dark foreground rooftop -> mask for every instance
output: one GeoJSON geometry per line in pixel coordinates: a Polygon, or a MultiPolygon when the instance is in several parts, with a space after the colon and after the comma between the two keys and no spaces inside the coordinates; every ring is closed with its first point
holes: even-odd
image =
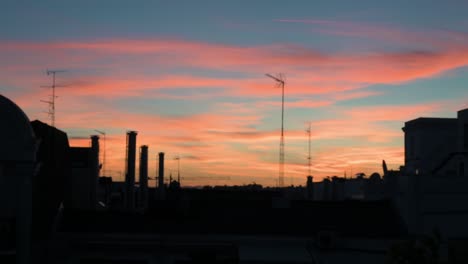
{"type": "Polygon", "coordinates": [[[286,208],[275,208],[262,201],[254,201],[240,200],[220,206],[222,200],[211,203],[204,201],[192,201],[184,206],[174,207],[163,206],[146,213],[106,212],[64,211],[60,228],[62,232],[98,233],[192,234],[226,234],[249,235],[298,236],[310,236],[315,235],[320,231],[335,231],[341,236],[366,237],[400,237],[406,234],[406,229],[390,202],[386,201],[343,201],[339,202],[291,201],[286,208]],[[250,205],[245,207],[241,204],[250,205]]]}

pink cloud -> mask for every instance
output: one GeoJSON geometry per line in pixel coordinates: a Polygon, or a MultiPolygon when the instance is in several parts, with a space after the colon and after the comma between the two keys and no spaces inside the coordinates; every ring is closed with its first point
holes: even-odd
{"type": "MultiPolygon", "coordinates": [[[[313,108],[329,106],[333,103],[332,101],[324,100],[315,100],[317,101],[311,100],[300,100],[296,101],[289,101],[285,102],[285,108],[313,108]]],[[[262,101],[264,102],[259,102],[255,105],[258,107],[276,107],[281,106],[282,103],[279,101],[262,101]]]]}
{"type": "Polygon", "coordinates": [[[205,87],[220,88],[222,94],[240,96],[261,96],[277,94],[270,80],[263,77],[264,71],[273,72],[281,71],[286,73],[287,79],[286,91],[288,95],[323,94],[355,90],[373,84],[397,84],[423,78],[429,78],[468,64],[468,47],[442,47],[437,51],[415,51],[344,54],[324,54],[311,48],[291,44],[255,46],[239,46],[180,40],[151,39],[141,40],[114,39],[110,40],[70,42],[24,43],[0,42],[0,53],[11,59],[0,62],[7,70],[0,73],[0,77],[14,81],[11,85],[36,87],[43,83],[38,82],[46,64],[60,65],[71,70],[68,79],[77,94],[123,97],[141,95],[142,91],[186,87],[190,88],[205,87]],[[158,69],[171,69],[175,71],[180,67],[191,67],[210,70],[242,72],[248,74],[242,78],[227,78],[166,74],[158,74],[158,69]],[[85,74],[77,75],[81,70],[88,69],[92,64],[94,69],[105,72],[99,78],[85,74]],[[137,72],[140,68],[155,69],[155,74],[137,72]],[[14,59],[20,54],[24,54],[24,60],[14,59]]]}

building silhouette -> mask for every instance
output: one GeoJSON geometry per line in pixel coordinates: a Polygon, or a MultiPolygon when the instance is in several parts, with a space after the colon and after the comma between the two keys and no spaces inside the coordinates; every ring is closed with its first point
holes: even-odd
{"type": "Polygon", "coordinates": [[[447,239],[468,236],[468,228],[464,225],[468,220],[468,191],[466,187],[468,183],[468,174],[464,168],[468,162],[467,148],[468,136],[468,108],[457,112],[457,118],[419,118],[406,122],[403,130],[405,134],[405,165],[402,172],[402,177],[398,177],[398,194],[395,199],[403,217],[406,221],[410,231],[421,234],[430,232],[434,228],[438,229],[447,239]]]}
{"type": "Polygon", "coordinates": [[[67,207],[85,210],[95,210],[97,206],[97,195],[99,172],[99,164],[98,160],[99,154],[99,137],[95,135],[91,137],[91,147],[71,147],[70,150],[71,174],[68,179],[66,202],[67,207]]]}
{"type": "Polygon", "coordinates": [[[1,144],[0,153],[0,219],[1,227],[0,242],[2,253],[1,257],[4,262],[16,263],[29,263],[31,260],[32,208],[32,186],[33,176],[37,167],[36,156],[36,148],[37,144],[35,134],[28,118],[20,108],[14,103],[4,96],[0,95],[0,119],[3,125],[0,131],[1,144]]]}
{"type": "Polygon", "coordinates": [[[419,118],[406,122],[403,128],[405,135],[405,173],[417,174],[434,175],[452,177],[456,175],[463,176],[465,175],[464,169],[466,161],[468,126],[468,109],[458,111],[458,118],[419,118]]]}

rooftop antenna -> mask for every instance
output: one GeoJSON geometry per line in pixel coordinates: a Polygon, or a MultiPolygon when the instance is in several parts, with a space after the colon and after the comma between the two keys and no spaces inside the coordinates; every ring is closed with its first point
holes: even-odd
{"type": "Polygon", "coordinates": [[[306,131],[308,134],[308,158],[307,156],[308,162],[308,176],[311,176],[311,124],[309,121],[309,125],[307,130],[306,131]]]}
{"type": "Polygon", "coordinates": [[[267,73],[266,76],[272,79],[277,82],[277,86],[282,88],[282,101],[281,122],[281,134],[280,141],[279,162],[279,177],[278,186],[280,187],[284,187],[284,90],[285,82],[282,74],[281,73],[276,75],[276,77],[272,75],[267,73]]]}
{"type": "Polygon", "coordinates": [[[103,176],[107,176],[106,173],[106,166],[105,168],[106,160],[106,133],[103,131],[97,130],[93,130],[95,131],[102,135],[103,137],[103,143],[104,141],[103,146],[104,144],[103,149],[104,149],[103,152],[103,176]]]}
{"type": "Polygon", "coordinates": [[[58,87],[64,87],[56,85],[56,73],[61,73],[66,71],[62,70],[48,70],[46,71],[47,75],[52,75],[52,85],[50,86],[42,86],[40,87],[47,88],[52,88],[52,93],[51,97],[48,101],[44,100],[40,100],[41,102],[46,103],[49,105],[49,109],[47,113],[51,119],[51,126],[55,128],[55,100],[58,96],[55,95],[55,88],[58,87]]]}
{"type": "Polygon", "coordinates": [[[176,160],[177,160],[178,166],[178,175],[177,177],[179,185],[180,183],[180,159],[181,159],[179,155],[178,155],[173,159],[176,160]]]}

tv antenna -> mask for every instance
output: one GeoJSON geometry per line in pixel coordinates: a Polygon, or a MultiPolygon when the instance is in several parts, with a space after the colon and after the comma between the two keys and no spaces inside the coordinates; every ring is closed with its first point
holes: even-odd
{"type": "Polygon", "coordinates": [[[175,158],[174,156],[174,160],[177,160],[178,166],[178,171],[177,169],[178,175],[177,177],[179,185],[180,183],[180,159],[181,159],[179,155],[178,154],[175,158]]]}
{"type": "Polygon", "coordinates": [[[282,89],[282,95],[281,126],[280,148],[279,157],[279,179],[278,183],[279,187],[284,187],[284,155],[285,157],[284,148],[284,89],[285,83],[284,79],[283,74],[279,73],[276,77],[272,75],[267,73],[266,76],[272,79],[277,82],[277,87],[281,87],[282,89]]]}
{"type": "Polygon", "coordinates": [[[40,100],[41,102],[46,103],[49,105],[48,115],[51,119],[51,126],[55,128],[55,100],[58,96],[55,95],[55,88],[58,87],[64,87],[62,86],[56,85],[56,73],[61,73],[66,72],[63,70],[48,70],[46,71],[47,75],[52,75],[52,85],[50,86],[42,86],[40,87],[47,88],[52,88],[52,95],[51,95],[49,100],[40,100]]]}
{"type": "Polygon", "coordinates": [[[306,131],[308,134],[308,158],[307,156],[308,162],[308,176],[311,176],[311,124],[309,121],[309,125],[307,130],[306,131]]]}
{"type": "Polygon", "coordinates": [[[103,171],[103,176],[107,176],[106,173],[106,166],[105,168],[106,160],[106,133],[103,131],[97,130],[93,130],[95,131],[102,135],[103,137],[103,165],[102,163],[103,171]]]}

